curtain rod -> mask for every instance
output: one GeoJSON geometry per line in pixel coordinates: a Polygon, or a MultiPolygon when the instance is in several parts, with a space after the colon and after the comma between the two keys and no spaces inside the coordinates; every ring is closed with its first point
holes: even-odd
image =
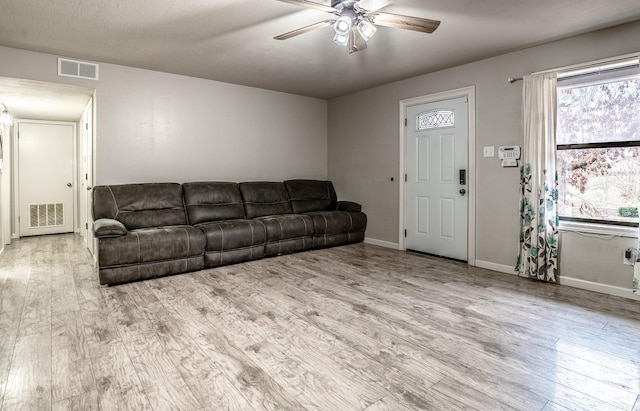
{"type": "MultiPolygon", "coordinates": [[[[556,71],[559,72],[564,72],[569,71],[575,69],[580,69],[594,67],[598,66],[605,63],[615,63],[615,62],[628,60],[633,58],[638,59],[640,55],[640,53],[635,52],[630,54],[604,59],[593,61],[588,63],[576,64],[553,69],[544,70],[536,72],[530,74],[538,74],[552,72],[556,71]]],[[[523,80],[523,77],[508,77],[507,80],[510,84],[523,80]]]]}

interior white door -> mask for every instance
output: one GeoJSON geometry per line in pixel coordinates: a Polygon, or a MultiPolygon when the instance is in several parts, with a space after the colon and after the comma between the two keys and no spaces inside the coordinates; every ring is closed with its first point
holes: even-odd
{"type": "Polygon", "coordinates": [[[407,175],[406,190],[406,249],[467,261],[468,227],[467,173],[468,165],[468,105],[466,97],[408,107],[407,112],[406,171],[407,175]]]}
{"type": "Polygon", "coordinates": [[[92,120],[93,106],[91,98],[80,120],[79,141],[79,154],[78,158],[79,170],[78,178],[79,190],[79,229],[87,247],[93,255],[93,247],[94,239],[92,225],[92,185],[93,175],[92,171],[93,159],[93,122],[92,120]]]}
{"type": "Polygon", "coordinates": [[[78,206],[79,222],[78,224],[79,232],[85,243],[87,245],[88,230],[87,223],[87,208],[86,206],[88,194],[86,189],[87,185],[86,181],[87,169],[86,143],[87,137],[87,121],[86,117],[87,113],[85,109],[79,121],[78,140],[78,156],[77,160],[78,170],[77,180],[78,186],[78,206]]]}
{"type": "Polygon", "coordinates": [[[18,122],[18,160],[20,237],[26,236],[73,232],[74,193],[73,184],[73,137],[74,129],[72,125],[64,124],[32,122],[18,122]]]}

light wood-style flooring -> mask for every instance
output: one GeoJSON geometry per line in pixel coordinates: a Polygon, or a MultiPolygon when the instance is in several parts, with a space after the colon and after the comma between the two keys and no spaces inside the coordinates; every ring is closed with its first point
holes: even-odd
{"type": "Polygon", "coordinates": [[[560,286],[539,283],[454,262],[360,244],[296,254],[114,287],[100,287],[90,256],[74,234],[16,240],[0,257],[0,410],[329,410],[342,411],[419,410],[640,410],[640,306],[638,302],[560,286]]]}

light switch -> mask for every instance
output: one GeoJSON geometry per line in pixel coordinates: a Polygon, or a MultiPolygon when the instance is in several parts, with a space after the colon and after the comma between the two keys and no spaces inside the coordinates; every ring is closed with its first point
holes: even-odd
{"type": "Polygon", "coordinates": [[[494,146],[486,146],[484,147],[483,148],[483,155],[485,158],[490,157],[494,157],[495,155],[494,150],[494,146]]]}

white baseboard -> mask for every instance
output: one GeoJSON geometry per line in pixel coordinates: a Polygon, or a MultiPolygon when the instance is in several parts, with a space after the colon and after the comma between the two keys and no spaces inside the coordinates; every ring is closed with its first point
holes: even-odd
{"type": "Polygon", "coordinates": [[[364,243],[370,244],[392,249],[399,250],[399,244],[371,238],[369,238],[368,237],[364,239],[364,243]]]}
{"type": "MultiPolygon", "coordinates": [[[[630,289],[604,284],[563,276],[558,276],[558,283],[562,285],[611,295],[640,301],[640,294],[634,294],[630,289]]],[[[480,260],[476,260],[475,265],[477,267],[511,275],[518,275],[513,266],[506,265],[480,260]]],[[[399,244],[369,238],[365,238],[364,242],[366,243],[394,249],[399,249],[399,244]]]]}
{"type": "MultiPolygon", "coordinates": [[[[573,287],[620,297],[627,298],[640,301],[640,295],[632,293],[630,289],[594,282],[569,277],[561,276],[558,277],[558,282],[560,285],[573,287]]],[[[482,268],[513,275],[517,275],[517,273],[513,267],[480,260],[476,260],[476,266],[482,268]]]]}
{"type": "Polygon", "coordinates": [[[515,271],[513,266],[504,265],[481,260],[476,260],[475,265],[477,267],[491,270],[507,274],[517,275],[517,272],[515,271]]]}
{"type": "Polygon", "coordinates": [[[640,301],[640,295],[632,293],[631,288],[625,288],[588,281],[569,277],[559,276],[558,279],[559,284],[587,290],[631,299],[640,301]]]}

